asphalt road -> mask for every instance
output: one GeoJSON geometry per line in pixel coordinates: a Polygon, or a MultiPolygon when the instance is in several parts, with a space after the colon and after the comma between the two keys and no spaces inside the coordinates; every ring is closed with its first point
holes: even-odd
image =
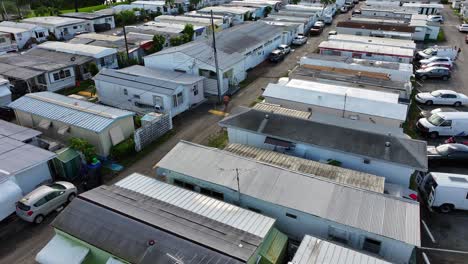
{"type": "MultiPolygon", "coordinates": [[[[224,117],[208,112],[213,109],[221,110],[222,106],[217,106],[212,103],[206,103],[194,109],[177,116],[174,120],[175,135],[155,149],[142,159],[129,166],[115,178],[110,181],[113,182],[134,172],[145,174],[149,176],[154,176],[152,167],[181,140],[185,140],[205,145],[211,135],[216,134],[220,129],[217,123],[224,117]]],[[[12,221],[0,223],[0,264],[25,263],[34,263],[35,256],[47,243],[55,233],[50,225],[56,213],[47,217],[44,223],[39,226],[35,226],[13,218],[12,221]]],[[[315,51],[319,43],[327,38],[328,32],[334,28],[337,22],[347,19],[352,12],[335,17],[332,25],[326,27],[321,36],[311,37],[306,45],[293,49],[283,62],[275,63],[265,62],[248,73],[248,79],[254,81],[234,95],[230,103],[228,111],[237,106],[249,106],[256,98],[262,94],[262,90],[269,82],[275,82],[281,77],[286,76],[289,71],[298,65],[299,58],[315,51]]]]}

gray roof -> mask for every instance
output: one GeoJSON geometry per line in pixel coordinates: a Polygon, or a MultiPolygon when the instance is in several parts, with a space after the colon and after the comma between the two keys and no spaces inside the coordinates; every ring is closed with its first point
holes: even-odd
{"type": "Polygon", "coordinates": [[[29,23],[16,22],[12,21],[2,21],[1,23],[0,21],[0,26],[7,27],[22,29],[28,30],[32,30],[38,27],[37,25],[29,23]]]}
{"type": "Polygon", "coordinates": [[[391,264],[388,262],[383,260],[340,245],[308,235],[305,235],[299,247],[296,252],[292,261],[287,264],[324,264],[335,263],[358,264],[391,264]]]}
{"type": "Polygon", "coordinates": [[[181,85],[189,85],[194,84],[204,79],[204,77],[196,76],[174,71],[155,69],[151,69],[138,65],[118,70],[108,69],[104,69],[99,72],[99,74],[94,77],[94,80],[113,83],[134,88],[168,95],[172,95],[177,88],[181,85]]]}
{"type": "Polygon", "coordinates": [[[61,17],[77,18],[80,19],[90,20],[97,19],[105,17],[114,16],[110,14],[91,12],[93,13],[83,12],[75,12],[71,13],[67,13],[58,15],[61,17]]]}
{"type": "MultiPolygon", "coordinates": [[[[230,264],[236,264],[241,262],[199,245],[181,238],[174,234],[140,220],[127,217],[125,212],[116,211],[94,204],[94,199],[105,199],[110,202],[115,202],[115,206],[119,205],[119,200],[134,202],[123,196],[118,198],[112,191],[108,191],[101,186],[92,191],[95,197],[89,202],[82,198],[75,199],[65,210],[58,215],[52,224],[52,226],[78,239],[131,263],[145,264],[160,263],[170,263],[174,261],[171,257],[183,258],[186,264],[198,264],[202,263],[211,264],[225,263],[230,264]],[[155,240],[155,246],[151,247],[147,244],[151,240],[155,240]]],[[[125,195],[136,195],[128,192],[121,193],[125,195]]],[[[144,211],[135,206],[135,211],[144,211]]],[[[146,203],[152,203],[148,199],[146,203]]],[[[146,212],[149,216],[152,212],[146,212]]],[[[162,217],[155,214],[155,217],[162,217]]],[[[189,221],[184,220],[185,224],[189,221]]],[[[131,205],[126,208],[130,209],[131,205]]]]}
{"type": "Polygon", "coordinates": [[[51,120],[59,121],[69,125],[78,127],[96,132],[101,132],[117,120],[121,118],[130,117],[135,113],[111,107],[88,102],[76,99],[50,92],[40,92],[27,94],[20,98],[12,102],[9,106],[14,109],[33,114],[51,120]]]}
{"type": "Polygon", "coordinates": [[[420,246],[420,216],[418,203],[352,187],[317,178],[236,155],[229,152],[181,141],[157,164],[158,170],[164,169],[191,177],[196,181],[210,182],[213,186],[220,186],[236,191],[238,190],[238,183],[235,169],[239,169],[239,181],[241,193],[272,204],[296,210],[331,221],[417,246],[420,246]]]}
{"type": "MultiPolygon", "coordinates": [[[[86,200],[100,207],[103,213],[96,211],[90,216],[86,217],[90,223],[97,221],[107,225],[113,225],[113,217],[109,219],[105,217],[107,209],[112,210],[114,214],[127,217],[146,226],[146,230],[157,229],[165,233],[178,237],[181,240],[195,245],[191,247],[200,247],[206,251],[215,251],[219,254],[210,253],[226,260],[231,259],[234,263],[245,262],[253,256],[274,224],[275,220],[270,218],[209,197],[155,180],[139,174],[133,174],[113,186],[102,186],[80,195],[78,201],[83,206],[82,200],[86,200]]],[[[95,231],[96,227],[87,226],[74,216],[78,206],[73,209],[68,209],[64,212],[72,211],[72,215],[59,216],[52,226],[103,249],[109,249],[111,253],[125,254],[129,255],[125,259],[134,263],[143,250],[133,251],[136,237],[133,232],[127,232],[126,237],[131,233],[131,240],[117,238],[108,235],[109,230],[105,230],[100,233],[95,231]],[[115,241],[102,241],[107,238],[115,241]]],[[[177,249],[174,245],[158,237],[153,237],[164,247],[173,247],[177,249]]],[[[129,226],[123,229],[129,230],[134,228],[129,226]]],[[[134,224],[137,232],[138,224],[134,224]]],[[[212,263],[225,263],[213,261],[212,263]]],[[[149,240],[141,240],[145,242],[149,240]]]]}
{"type": "Polygon", "coordinates": [[[21,126],[2,120],[0,120],[0,136],[9,137],[9,138],[24,142],[29,140],[42,134],[42,132],[36,130],[21,126]]]}
{"type": "Polygon", "coordinates": [[[237,155],[249,158],[291,170],[311,175],[338,183],[356,187],[362,189],[383,193],[384,191],[385,179],[386,178],[370,174],[352,170],[305,159],[284,154],[277,152],[240,144],[229,144],[224,150],[231,152],[237,155]]]}
{"type": "Polygon", "coordinates": [[[263,102],[261,102],[256,104],[251,108],[266,112],[270,112],[294,117],[299,118],[305,119],[309,119],[312,113],[310,112],[303,111],[292,109],[282,107],[279,105],[272,104],[263,102]]]}
{"type": "MultiPolygon", "coordinates": [[[[224,30],[216,34],[216,43],[220,68],[225,69],[242,60],[247,49],[262,45],[269,40],[277,36],[281,36],[284,28],[267,24],[259,21],[257,22],[247,23],[224,30]]],[[[193,41],[180,46],[168,48],[149,56],[148,57],[177,52],[180,52],[200,60],[211,65],[214,65],[214,57],[211,42],[207,41],[193,41]]]]}
{"type": "Polygon", "coordinates": [[[294,142],[298,142],[352,154],[376,159],[398,164],[425,171],[427,170],[427,146],[425,141],[416,140],[398,136],[381,134],[330,124],[320,123],[315,121],[300,119],[272,113],[268,113],[269,119],[264,123],[266,112],[245,108],[240,113],[230,116],[219,122],[220,126],[227,127],[231,127],[294,142]],[[388,142],[391,144],[389,149],[384,146],[388,142]]]}
{"type": "Polygon", "coordinates": [[[42,149],[33,145],[27,144],[9,137],[5,137],[0,135],[0,174],[7,175],[13,175],[28,169],[45,162],[55,157],[55,153],[42,149]]]}

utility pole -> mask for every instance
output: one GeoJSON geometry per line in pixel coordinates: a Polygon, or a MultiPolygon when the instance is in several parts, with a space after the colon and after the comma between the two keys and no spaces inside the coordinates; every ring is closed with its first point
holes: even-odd
{"type": "Polygon", "coordinates": [[[2,16],[4,21],[8,21],[8,14],[4,5],[4,1],[1,1],[3,9],[4,12],[2,12],[2,16]]]}
{"type": "Polygon", "coordinates": [[[240,183],[239,173],[239,169],[237,168],[234,170],[236,171],[236,175],[238,190],[238,201],[240,207],[241,199],[240,183]]]}
{"type": "Polygon", "coordinates": [[[212,29],[213,43],[213,47],[215,62],[216,71],[217,81],[218,100],[219,104],[220,103],[222,102],[221,93],[221,86],[220,73],[219,69],[217,53],[215,35],[215,30],[214,23],[213,12],[211,9],[211,21],[212,29]]]}
{"type": "Polygon", "coordinates": [[[125,44],[127,59],[128,61],[129,59],[129,52],[127,39],[125,25],[123,27],[123,31],[125,44]]]}
{"type": "Polygon", "coordinates": [[[79,12],[78,4],[78,0],[74,0],[75,12],[79,12]]]}

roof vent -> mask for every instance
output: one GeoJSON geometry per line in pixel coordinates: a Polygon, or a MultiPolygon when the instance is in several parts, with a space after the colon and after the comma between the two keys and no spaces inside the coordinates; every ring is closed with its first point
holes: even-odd
{"type": "Polygon", "coordinates": [[[266,119],[269,119],[269,115],[267,114],[266,113],[264,118],[266,119]]]}
{"type": "Polygon", "coordinates": [[[391,143],[387,141],[386,143],[385,141],[385,146],[386,148],[390,148],[391,144],[391,143]]]}

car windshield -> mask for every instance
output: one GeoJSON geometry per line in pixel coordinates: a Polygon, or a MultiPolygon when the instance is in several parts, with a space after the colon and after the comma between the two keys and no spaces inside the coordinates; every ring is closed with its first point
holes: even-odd
{"type": "Polygon", "coordinates": [[[66,188],[66,187],[62,185],[57,183],[53,183],[53,184],[46,185],[49,187],[56,190],[65,190],[66,188]]]}
{"type": "Polygon", "coordinates": [[[311,28],[313,29],[321,29],[319,28],[321,27],[316,25],[311,28]]]}
{"type": "Polygon", "coordinates": [[[429,94],[433,95],[431,96],[438,97],[442,95],[442,93],[438,91],[434,91],[429,94]]]}
{"type": "Polygon", "coordinates": [[[433,53],[435,51],[431,48],[429,48],[422,51],[425,55],[426,54],[429,55],[433,53]]]}
{"type": "Polygon", "coordinates": [[[442,124],[445,120],[437,114],[434,114],[432,115],[426,120],[430,123],[435,126],[438,126],[442,124]]]}
{"type": "Polygon", "coordinates": [[[18,201],[17,206],[18,208],[24,211],[26,211],[30,210],[31,207],[27,205],[23,204],[25,203],[19,202],[18,201]]]}
{"type": "Polygon", "coordinates": [[[447,155],[455,151],[456,149],[453,147],[449,145],[441,145],[437,147],[436,146],[436,151],[441,155],[447,155]]]}

